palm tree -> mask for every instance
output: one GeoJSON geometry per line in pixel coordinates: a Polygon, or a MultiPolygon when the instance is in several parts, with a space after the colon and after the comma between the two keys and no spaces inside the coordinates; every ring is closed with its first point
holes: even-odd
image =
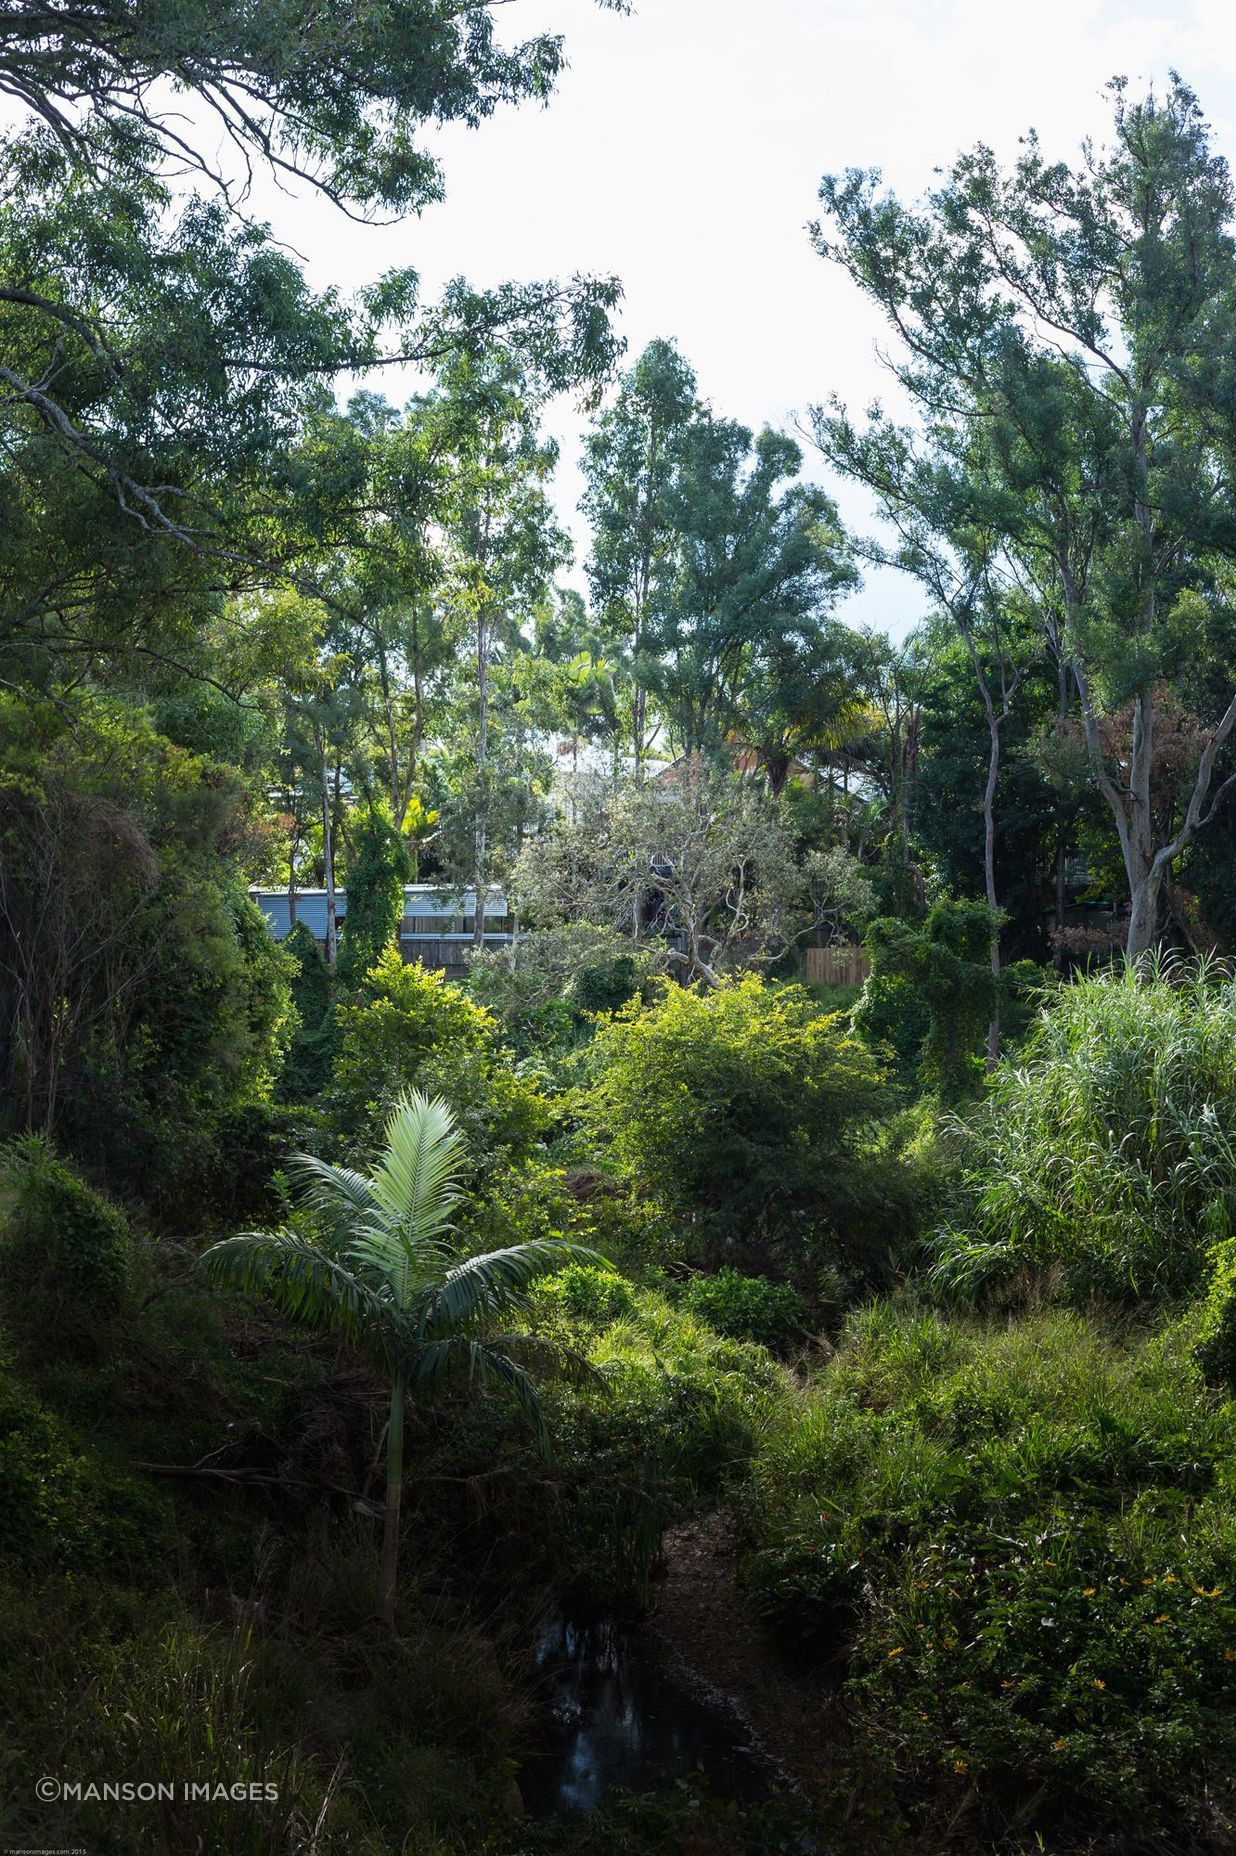
{"type": "Polygon", "coordinates": [[[298,1154],[291,1164],[302,1180],[302,1198],[323,1235],[303,1235],[292,1229],[238,1234],[205,1251],[199,1264],[214,1282],[262,1294],[292,1319],[315,1329],[340,1331],[390,1382],[385,1523],[378,1592],[378,1615],[393,1625],[403,1464],[404,1394],[429,1393],[456,1379],[473,1388],[495,1381],[511,1389],[547,1449],[547,1436],[532,1368],[588,1372],[580,1359],[528,1335],[498,1332],[502,1318],[522,1310],[530,1283],[574,1260],[599,1261],[591,1250],[560,1240],[535,1241],[465,1258],[448,1242],[462,1193],[463,1140],[446,1102],[414,1092],[402,1096],[385,1127],[386,1149],[368,1173],[298,1154]]]}

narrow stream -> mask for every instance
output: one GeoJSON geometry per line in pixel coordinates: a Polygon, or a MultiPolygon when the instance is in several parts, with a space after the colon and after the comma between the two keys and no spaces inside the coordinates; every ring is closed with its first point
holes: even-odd
{"type": "Polygon", "coordinates": [[[536,1653],[546,1716],[545,1750],[525,1762],[518,1781],[528,1811],[538,1817],[595,1809],[614,1789],[646,1794],[698,1773],[713,1793],[726,1799],[751,1800],[769,1795],[771,1775],[738,1718],[708,1696],[693,1692],[687,1680],[652,1653],[637,1628],[608,1617],[586,1623],[561,1616],[542,1634],[536,1653]]]}

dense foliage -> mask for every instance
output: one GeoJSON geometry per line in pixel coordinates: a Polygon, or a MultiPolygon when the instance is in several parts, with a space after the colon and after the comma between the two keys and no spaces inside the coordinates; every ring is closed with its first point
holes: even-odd
{"type": "Polygon", "coordinates": [[[1038,1314],[992,1327],[886,1306],[856,1317],[833,1361],[761,1447],[742,1508],[758,1552],[748,1572],[761,1604],[787,1628],[801,1615],[818,1634],[817,1655],[848,1658],[848,1685],[890,1730],[901,1772],[995,1830],[1031,1811],[1039,1823],[1123,1827],[1130,1848],[1156,1833],[1187,1838],[1232,1809],[1217,1778],[1232,1728],[1230,1408],[1215,1409],[1179,1335],[1119,1342],[1087,1318],[1038,1314]]]}
{"type": "Polygon", "coordinates": [[[1236,983],[1232,978],[1233,587],[1234,195],[1192,92],[1114,96],[1112,143],[1056,165],[1031,137],[1008,172],[986,148],[959,158],[918,208],[856,171],[824,182],[814,242],[887,317],[904,426],[822,405],[808,425],[826,460],[876,499],[886,540],[851,535],[789,435],[726,417],[669,340],[623,363],[614,279],[448,285],[434,302],[408,267],[348,295],[316,288],[288,241],[252,214],[257,179],[307,187],[352,215],[417,212],[442,192],[434,131],[549,92],[565,56],[556,37],[505,42],[497,5],[85,4],[0,9],[0,1050],[0,1768],[4,1826],[27,1847],[96,1847],[110,1856],[682,1856],[1214,1853],[1236,1836],[1236,983]],[[642,1658],[683,1715],[723,1690],[751,1711],[703,1772],[637,1770],[648,1793],[540,1821],[522,1807],[554,1739],[594,1747],[594,1697],[551,1708],[548,1640],[600,1619],[604,1691],[638,1739],[642,1658]],[[844,623],[860,561],[892,564],[923,590],[923,619],[900,644],[844,623]],[[578,567],[553,487],[563,393],[582,416],[585,546],[578,567]],[[176,1787],[172,1798],[45,1797],[45,1776],[176,1787]]]}
{"type": "Polygon", "coordinates": [[[1017,1064],[1000,1070],[979,1113],[958,1136],[961,1147],[960,1205],[940,1243],[937,1278],[951,1288],[970,1295],[1021,1270],[1054,1276],[1070,1296],[1167,1300],[1200,1285],[1210,1247],[1229,1236],[1236,1203],[1236,1021],[1231,980],[1222,975],[1165,964],[1152,975],[1129,969],[1095,975],[1064,989],[1037,1021],[1017,1064]]]}
{"type": "Polygon", "coordinates": [[[826,1255],[860,1269],[871,1264],[873,1243],[866,1217],[873,1209],[880,1163],[872,1128],[884,1099],[882,1070],[839,1015],[823,1014],[800,987],[769,987],[751,976],[705,993],[670,986],[650,1009],[628,1007],[600,1026],[593,1047],[593,1080],[581,1107],[592,1136],[675,1223],[689,1232],[700,1259],[713,1265],[736,1253],[759,1259],[778,1252],[795,1270],[826,1255]]]}

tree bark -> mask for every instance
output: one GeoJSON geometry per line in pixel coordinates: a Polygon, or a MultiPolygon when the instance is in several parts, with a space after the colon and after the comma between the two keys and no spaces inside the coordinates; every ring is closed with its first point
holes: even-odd
{"type": "Polygon", "coordinates": [[[1155,942],[1159,912],[1159,896],[1161,888],[1161,871],[1157,872],[1153,868],[1131,884],[1130,911],[1126,939],[1126,958],[1134,962],[1149,951],[1155,942]]]}
{"type": "Polygon", "coordinates": [[[404,1386],[398,1379],[392,1387],[387,1445],[387,1484],[384,1526],[377,1600],[379,1618],[389,1627],[394,1627],[403,1464],[404,1386]]]}
{"type": "Polygon", "coordinates": [[[1155,942],[1162,886],[1177,859],[1215,815],[1224,796],[1236,780],[1236,774],[1225,778],[1211,796],[1215,761],[1236,727],[1236,694],[1203,748],[1188,805],[1178,830],[1168,842],[1156,846],[1151,801],[1151,771],[1154,725],[1153,692],[1142,692],[1134,702],[1132,747],[1127,787],[1118,787],[1104,764],[1098,724],[1084,670],[1074,658],[1073,670],[1081,701],[1087,746],[1097,785],[1113,811],[1130,891],[1130,914],[1126,937],[1126,958],[1133,962],[1149,951],[1155,942]]]}
{"type": "Polygon", "coordinates": [[[482,609],[477,622],[478,726],[477,751],[477,804],[474,847],[474,900],[473,945],[476,950],[483,949],[485,924],[487,832],[486,815],[487,796],[485,790],[488,756],[488,686],[487,667],[488,641],[486,617],[482,609]]]}
{"type": "Polygon", "coordinates": [[[983,800],[985,897],[993,918],[990,945],[990,961],[993,980],[992,1014],[987,1033],[986,1063],[988,1070],[993,1070],[998,1063],[1000,1046],[1000,1003],[1001,953],[994,859],[994,799],[998,779],[1000,755],[999,724],[984,681],[983,687],[989,730],[989,760],[983,800]]]}
{"type": "MultiPolygon", "coordinates": [[[[1001,708],[997,711],[969,624],[959,621],[959,628],[966,644],[982,702],[989,732],[989,757],[983,797],[985,898],[992,915],[990,962],[993,979],[992,1013],[987,1032],[986,1067],[993,1071],[999,1061],[1000,1039],[999,993],[1002,963],[994,853],[994,802],[1000,768],[1000,726],[1009,714],[1012,692],[1005,677],[1003,656],[1000,664],[1002,696],[1001,708]]],[[[1014,677],[1014,689],[1020,677],[1014,677]]]]}
{"type": "Polygon", "coordinates": [[[321,765],[324,880],[326,899],[326,962],[332,973],[337,962],[338,937],[333,851],[331,794],[324,732],[319,738],[321,765]]]}

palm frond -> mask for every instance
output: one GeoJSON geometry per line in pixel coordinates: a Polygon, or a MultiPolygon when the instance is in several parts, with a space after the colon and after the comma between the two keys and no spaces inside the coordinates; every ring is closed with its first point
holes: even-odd
{"type": "Polygon", "coordinates": [[[493,1318],[519,1305],[525,1291],[536,1279],[552,1273],[575,1261],[596,1265],[603,1261],[594,1250],[565,1240],[541,1239],[465,1259],[447,1271],[440,1285],[425,1297],[421,1306],[421,1332],[428,1336],[439,1330],[455,1331],[485,1318],[493,1318]]]}
{"type": "Polygon", "coordinates": [[[335,1229],[350,1228],[356,1217],[369,1218],[380,1208],[369,1178],[355,1169],[331,1163],[308,1153],[297,1153],[289,1159],[289,1172],[298,1179],[302,1198],[311,1208],[325,1217],[335,1229]]]}
{"type": "Polygon", "coordinates": [[[410,1390],[431,1394],[453,1384],[464,1383],[470,1387],[483,1386],[495,1381],[512,1392],[523,1414],[532,1427],[542,1454],[547,1460],[550,1454],[550,1441],[537,1388],[529,1372],[507,1354],[481,1340],[456,1335],[420,1346],[404,1369],[405,1382],[410,1390]]]}
{"type": "Polygon", "coordinates": [[[430,1098],[414,1090],[400,1099],[385,1128],[387,1146],[369,1181],[375,1199],[404,1234],[411,1249],[418,1250],[451,1228],[453,1213],[461,1197],[459,1182],[465,1146],[448,1105],[439,1097],[430,1098]]]}
{"type": "Polygon", "coordinates": [[[220,1241],[203,1253],[196,1266],[216,1284],[266,1296],[279,1310],[301,1324],[320,1330],[338,1330],[355,1343],[363,1342],[370,1327],[382,1316],[370,1292],[354,1273],[312,1241],[286,1229],[270,1233],[247,1232],[220,1241]]]}
{"type": "Polygon", "coordinates": [[[534,1373],[541,1379],[554,1380],[579,1388],[610,1390],[610,1382],[605,1373],[580,1351],[543,1335],[520,1333],[498,1333],[485,1336],[485,1345],[496,1350],[530,1373],[534,1373]]]}
{"type": "Polygon", "coordinates": [[[383,1213],[354,1229],[344,1252],[345,1258],[358,1266],[362,1273],[375,1281],[375,1286],[386,1292],[400,1309],[406,1306],[411,1286],[408,1249],[401,1235],[387,1214],[383,1213]]]}

